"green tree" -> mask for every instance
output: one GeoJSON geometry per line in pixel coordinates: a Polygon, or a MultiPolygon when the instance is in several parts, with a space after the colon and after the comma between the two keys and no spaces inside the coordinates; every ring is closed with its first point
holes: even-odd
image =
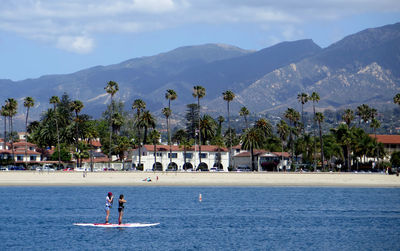
{"type": "Polygon", "coordinates": [[[25,160],[25,166],[27,166],[27,143],[28,139],[27,132],[28,122],[29,112],[30,108],[34,106],[34,99],[31,97],[26,97],[24,100],[24,107],[25,107],[27,112],[26,112],[25,129],[26,133],[25,138],[25,152],[24,156],[25,160]]]}
{"type": "MultiPolygon", "coordinates": [[[[170,108],[166,107],[162,109],[162,114],[165,116],[167,124],[167,128],[169,128],[169,118],[171,114],[171,112],[170,108]]],[[[171,151],[169,155],[170,161],[169,165],[171,165],[172,161],[172,156],[171,151]]],[[[171,143],[168,138],[169,143],[168,141],[168,143],[171,147],[171,143]]]]}
{"type": "Polygon", "coordinates": [[[351,123],[354,119],[354,114],[352,110],[350,109],[346,109],[343,115],[342,116],[342,120],[346,123],[349,128],[351,123]]]}
{"type": "Polygon", "coordinates": [[[246,129],[244,133],[241,138],[242,142],[242,149],[246,150],[250,150],[251,158],[251,163],[252,169],[253,171],[257,170],[255,165],[254,156],[254,149],[258,149],[262,146],[265,139],[264,138],[264,134],[259,128],[253,127],[252,128],[246,129]]]}
{"type": "Polygon", "coordinates": [[[3,116],[4,124],[4,136],[3,149],[6,149],[7,135],[7,123],[8,111],[5,106],[2,106],[2,107],[0,111],[1,116],[3,116]]]}
{"type": "Polygon", "coordinates": [[[198,118],[198,134],[199,156],[199,164],[201,164],[201,144],[202,144],[201,140],[200,121],[200,109],[201,111],[200,103],[200,99],[204,97],[206,95],[206,91],[204,87],[199,85],[193,87],[193,91],[192,96],[195,98],[197,98],[198,118]]]}
{"type": "MultiPolygon", "coordinates": [[[[50,99],[50,104],[53,104],[53,108],[56,125],[57,139],[57,148],[59,153],[61,153],[60,144],[60,136],[58,122],[58,118],[57,113],[58,115],[57,108],[57,107],[60,102],[60,100],[58,96],[52,96],[50,99]]],[[[58,154],[58,167],[60,167],[61,163],[61,154],[58,154]]]]}
{"type": "Polygon", "coordinates": [[[400,105],[400,93],[398,93],[394,96],[393,101],[394,103],[400,105]]]}
{"type": "Polygon", "coordinates": [[[315,118],[316,122],[317,120],[319,131],[320,146],[321,150],[321,157],[322,169],[324,169],[325,168],[324,163],[325,162],[324,155],[324,147],[322,133],[322,124],[324,120],[324,116],[321,112],[317,112],[315,118]]]}
{"type": "Polygon", "coordinates": [[[199,126],[198,113],[198,108],[197,104],[188,104],[187,107],[187,111],[185,117],[187,122],[186,123],[186,130],[189,139],[196,139],[196,131],[197,131],[199,126]]]}
{"type": "Polygon", "coordinates": [[[147,144],[147,140],[148,128],[150,128],[154,129],[156,125],[156,121],[152,114],[151,115],[150,111],[146,110],[147,111],[143,111],[143,112],[141,115],[140,121],[141,125],[144,129],[143,145],[147,144]]]}
{"type": "Polygon", "coordinates": [[[217,124],[214,119],[210,116],[206,114],[201,118],[200,123],[200,130],[202,137],[202,142],[205,144],[212,140],[215,135],[215,133],[217,128],[217,124]]]}
{"type": "MultiPolygon", "coordinates": [[[[77,152],[81,150],[80,148],[79,150],[80,145],[78,144],[79,140],[79,114],[83,108],[84,106],[82,102],[78,100],[76,100],[72,102],[72,108],[75,113],[75,133],[76,131],[75,137],[75,141],[77,152]]],[[[78,164],[79,159],[77,159],[77,167],[79,167],[78,164]]],[[[75,156],[79,156],[79,154],[75,156]]]]}
{"type": "Polygon", "coordinates": [[[315,104],[319,102],[320,101],[320,97],[318,93],[316,92],[314,92],[310,95],[309,100],[311,100],[313,103],[313,107],[314,123],[313,127],[314,149],[313,160],[314,170],[316,170],[316,115],[315,104]]]}
{"type": "Polygon", "coordinates": [[[309,98],[308,94],[304,93],[299,93],[301,94],[298,94],[297,98],[298,100],[301,104],[302,109],[301,112],[301,121],[303,125],[305,125],[304,118],[304,104],[308,102],[309,98]]]}
{"type": "Polygon", "coordinates": [[[289,133],[289,139],[291,147],[291,156],[292,162],[293,164],[294,149],[294,137],[296,133],[296,129],[295,131],[294,128],[298,122],[300,118],[300,116],[298,112],[294,109],[292,108],[288,108],[284,115],[285,118],[289,120],[290,124],[289,133]]]}
{"type": "Polygon", "coordinates": [[[400,165],[400,153],[398,150],[397,152],[393,152],[391,155],[390,161],[392,165],[392,167],[398,167],[399,169],[400,165]]]}
{"type": "MultiPolygon", "coordinates": [[[[6,100],[6,104],[5,107],[8,112],[8,114],[10,125],[10,129],[11,135],[13,132],[13,118],[17,113],[18,105],[17,101],[13,98],[10,98],[6,100]]],[[[12,156],[12,160],[14,164],[15,163],[14,142],[14,137],[10,137],[11,141],[12,156]]]]}
{"type": "Polygon", "coordinates": [[[143,100],[139,99],[135,99],[132,105],[132,109],[135,110],[136,110],[135,121],[135,126],[137,130],[137,135],[139,146],[138,150],[139,154],[139,167],[141,167],[141,125],[140,121],[141,115],[145,108],[146,108],[146,104],[143,100]]]}
{"type": "Polygon", "coordinates": [[[280,120],[280,121],[277,125],[277,132],[279,135],[281,142],[281,146],[282,146],[281,150],[282,154],[282,158],[281,160],[283,164],[283,156],[284,148],[284,144],[288,136],[289,132],[289,127],[285,121],[284,120],[280,120]]]}
{"type": "Polygon", "coordinates": [[[154,129],[150,132],[149,137],[151,142],[152,142],[154,149],[154,160],[153,171],[156,171],[157,169],[157,144],[158,144],[161,137],[161,135],[159,131],[155,129],[154,129]]]}
{"type": "MultiPolygon", "coordinates": [[[[232,91],[228,90],[222,93],[223,97],[223,100],[227,102],[227,107],[228,121],[228,125],[229,129],[231,127],[230,122],[230,102],[232,102],[235,97],[235,95],[232,91]]],[[[229,136],[229,150],[228,154],[229,158],[229,167],[231,167],[231,161],[232,143],[232,139],[230,134],[229,136]]]]}
{"type": "Polygon", "coordinates": [[[110,106],[111,110],[110,115],[110,125],[109,146],[110,149],[108,159],[109,157],[108,168],[111,168],[112,148],[113,143],[112,140],[112,119],[114,112],[112,108],[113,108],[113,98],[115,94],[119,91],[119,87],[118,83],[113,81],[109,81],[104,89],[105,89],[106,93],[109,94],[110,94],[110,106]]]}
{"type": "Polygon", "coordinates": [[[248,127],[248,124],[247,117],[249,114],[250,113],[248,109],[244,106],[240,109],[239,114],[239,115],[243,117],[245,121],[246,128],[245,129],[249,128],[248,127]]]}
{"type": "MultiPolygon", "coordinates": [[[[168,107],[170,111],[171,115],[167,117],[167,130],[168,136],[169,152],[171,158],[172,155],[171,136],[170,129],[169,117],[172,115],[171,105],[171,101],[175,100],[177,98],[177,94],[174,90],[170,89],[169,88],[166,92],[165,97],[168,101],[168,107]]],[[[171,159],[170,160],[170,162],[172,162],[171,159]]]]}

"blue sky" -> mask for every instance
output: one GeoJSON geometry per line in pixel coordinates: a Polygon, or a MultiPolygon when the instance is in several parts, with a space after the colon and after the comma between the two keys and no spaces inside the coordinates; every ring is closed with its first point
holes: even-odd
{"type": "Polygon", "coordinates": [[[22,80],[28,78],[36,78],[43,75],[69,73],[93,66],[114,64],[135,57],[150,56],[182,46],[210,43],[222,43],[234,45],[245,49],[258,50],[280,42],[309,38],[322,47],[326,47],[348,35],[365,29],[400,22],[400,3],[396,0],[279,0],[163,0],[65,0],[61,1],[45,0],[0,0],[0,79],[22,80]]]}

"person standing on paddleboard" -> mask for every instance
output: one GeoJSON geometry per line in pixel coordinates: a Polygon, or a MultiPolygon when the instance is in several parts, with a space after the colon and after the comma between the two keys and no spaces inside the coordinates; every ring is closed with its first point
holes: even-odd
{"type": "Polygon", "coordinates": [[[106,219],[105,223],[107,224],[108,222],[110,211],[111,208],[113,203],[113,196],[111,192],[109,192],[106,198],[106,203],[105,207],[106,213],[106,219]]]}
{"type": "Polygon", "coordinates": [[[124,203],[128,202],[124,199],[124,195],[122,193],[119,198],[119,204],[118,208],[119,216],[119,222],[120,226],[122,224],[122,220],[124,208],[124,203]]]}

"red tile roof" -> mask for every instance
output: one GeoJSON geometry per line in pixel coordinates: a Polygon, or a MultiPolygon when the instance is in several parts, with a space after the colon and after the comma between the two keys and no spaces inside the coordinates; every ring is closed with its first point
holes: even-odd
{"type": "MultiPolygon", "coordinates": [[[[376,135],[377,141],[384,144],[400,144],[400,135],[376,135]]],[[[368,135],[373,138],[375,138],[375,135],[373,134],[368,135]]]]}

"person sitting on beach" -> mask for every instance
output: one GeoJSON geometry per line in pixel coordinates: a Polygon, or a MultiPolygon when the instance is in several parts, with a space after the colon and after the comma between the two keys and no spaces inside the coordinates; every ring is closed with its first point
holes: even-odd
{"type": "Polygon", "coordinates": [[[110,211],[111,206],[112,208],[113,200],[113,196],[111,192],[109,192],[106,198],[106,203],[105,207],[106,213],[106,219],[105,223],[107,224],[108,222],[110,211]]]}
{"type": "Polygon", "coordinates": [[[124,203],[128,202],[124,199],[124,195],[122,193],[119,198],[119,208],[118,206],[119,217],[118,222],[119,220],[119,225],[123,224],[122,223],[122,220],[124,208],[124,203]]]}

